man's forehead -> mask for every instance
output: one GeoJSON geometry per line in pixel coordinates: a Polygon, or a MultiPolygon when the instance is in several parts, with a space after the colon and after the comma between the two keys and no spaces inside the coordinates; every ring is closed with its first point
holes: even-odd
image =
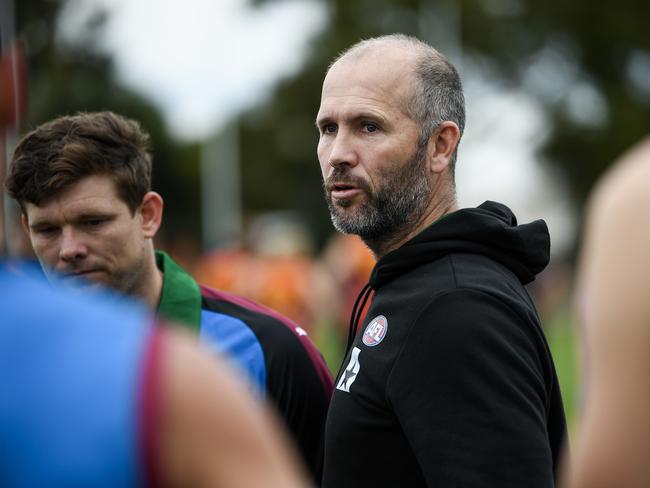
{"type": "Polygon", "coordinates": [[[63,188],[55,194],[38,204],[26,202],[25,209],[28,217],[41,217],[54,216],[58,214],[72,216],[98,212],[106,212],[119,209],[122,205],[127,206],[121,200],[117,194],[113,180],[107,176],[89,176],[63,188]]]}
{"type": "Polygon", "coordinates": [[[412,70],[407,63],[399,62],[391,68],[377,59],[356,59],[346,60],[342,59],[334,65],[327,75],[324,81],[318,118],[328,118],[334,113],[350,109],[354,112],[377,108],[403,111],[405,102],[412,92],[412,74],[412,70]]]}
{"type": "Polygon", "coordinates": [[[388,96],[397,98],[403,96],[410,90],[414,76],[414,61],[407,56],[400,56],[400,52],[392,49],[385,53],[378,53],[372,50],[364,54],[345,57],[336,62],[329,70],[324,80],[322,92],[322,99],[329,96],[352,94],[356,92],[371,91],[382,97],[388,96]]]}
{"type": "Polygon", "coordinates": [[[401,77],[413,71],[420,53],[404,44],[388,41],[374,43],[359,50],[354,50],[344,55],[333,64],[329,71],[353,67],[362,67],[363,71],[375,71],[386,76],[390,74],[396,74],[401,77]]]}

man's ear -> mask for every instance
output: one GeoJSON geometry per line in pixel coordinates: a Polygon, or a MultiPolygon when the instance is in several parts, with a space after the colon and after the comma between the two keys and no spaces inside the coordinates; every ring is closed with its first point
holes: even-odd
{"type": "Polygon", "coordinates": [[[146,193],[138,210],[141,217],[141,227],[146,238],[153,238],[156,234],[161,224],[164,204],[162,197],[158,193],[151,191],[146,193]]]}
{"type": "Polygon", "coordinates": [[[435,173],[441,173],[450,165],[452,157],[460,139],[460,131],[456,123],[450,121],[446,121],[441,123],[431,136],[428,143],[427,150],[428,161],[430,170],[435,173]]]}
{"type": "Polygon", "coordinates": [[[29,225],[28,220],[26,214],[21,212],[21,224],[24,231],[28,238],[30,237],[29,225]]]}

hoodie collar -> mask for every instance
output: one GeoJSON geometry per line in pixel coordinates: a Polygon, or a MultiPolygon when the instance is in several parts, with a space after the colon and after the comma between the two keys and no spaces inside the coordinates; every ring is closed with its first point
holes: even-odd
{"type": "Polygon", "coordinates": [[[550,250],[550,238],[546,224],[542,219],[518,226],[516,217],[509,208],[502,204],[491,201],[487,201],[478,207],[462,209],[447,215],[433,223],[399,248],[387,254],[378,261],[371,274],[369,282],[376,289],[412,269],[452,253],[466,253],[483,254],[499,262],[512,270],[523,284],[533,281],[536,275],[544,269],[549,262],[550,250]]]}

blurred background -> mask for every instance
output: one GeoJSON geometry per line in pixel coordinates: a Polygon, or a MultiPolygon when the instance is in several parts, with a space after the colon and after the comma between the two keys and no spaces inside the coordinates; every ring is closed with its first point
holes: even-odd
{"type": "MultiPolygon", "coordinates": [[[[553,261],[532,286],[555,357],[570,423],[580,398],[576,322],[572,316],[572,282],[585,197],[597,177],[624,150],[647,133],[650,122],[650,2],[639,0],[620,0],[614,4],[581,0],[372,0],[5,0],[2,6],[4,46],[14,37],[22,43],[26,63],[28,108],[20,125],[21,132],[59,115],[105,108],[138,119],[153,138],[154,187],[165,199],[165,218],[157,245],[170,253],[203,283],[243,294],[280,310],[309,331],[334,371],[338,370],[352,301],[372,270],[373,258],[358,239],[334,234],[324,202],[316,153],[317,133],[313,122],[319,106],[321,83],[329,62],[338,52],[362,38],[396,31],[416,35],[445,53],[459,69],[466,88],[467,130],[460,145],[457,184],[461,206],[475,206],[490,198],[508,204],[523,222],[543,217],[550,224],[553,261]]],[[[11,253],[29,256],[29,247],[16,225],[6,226],[11,253]]]]}

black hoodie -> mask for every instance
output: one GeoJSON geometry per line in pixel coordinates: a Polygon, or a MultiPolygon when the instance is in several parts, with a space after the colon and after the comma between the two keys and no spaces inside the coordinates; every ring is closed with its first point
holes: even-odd
{"type": "Polygon", "coordinates": [[[324,488],[362,487],[552,487],[555,483],[559,450],[567,434],[559,387],[552,359],[533,303],[524,287],[548,264],[550,242],[546,224],[540,220],[520,226],[507,206],[488,201],[477,208],[459,210],[439,220],[399,248],[380,259],[372,272],[369,285],[374,292],[371,305],[349,349],[338,377],[327,420],[324,488]]]}

